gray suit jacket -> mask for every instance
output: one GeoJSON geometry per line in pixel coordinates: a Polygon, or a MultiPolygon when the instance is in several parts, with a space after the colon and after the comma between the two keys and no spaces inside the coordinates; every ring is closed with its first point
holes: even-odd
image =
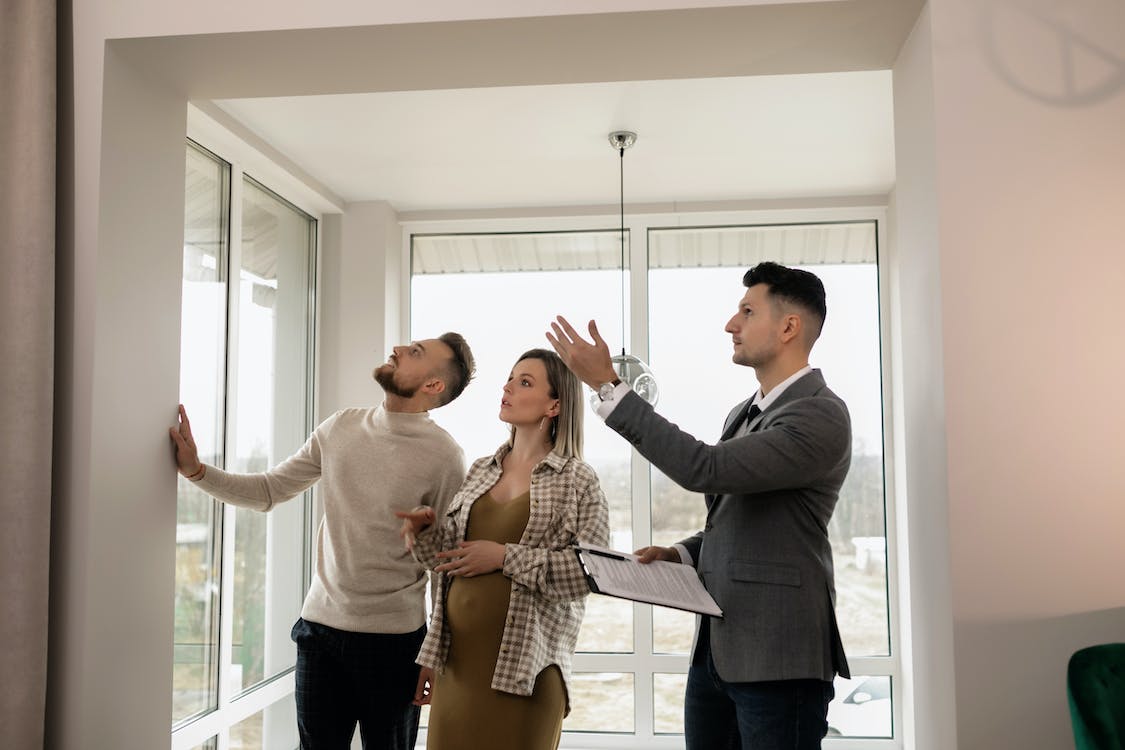
{"type": "MultiPolygon", "coordinates": [[[[725,681],[740,682],[811,678],[831,681],[835,674],[850,676],[834,613],[835,597],[833,563],[827,528],[851,460],[851,422],[845,403],[828,388],[819,370],[813,370],[789,386],[772,405],[750,423],[750,433],[708,446],[657,414],[643,399],[629,392],[607,419],[607,424],[632,443],[642,455],[685,489],[706,493],[707,518],[704,530],[681,542],[688,548],[705,585],[723,611],[724,619],[709,618],[710,645],[716,669],[725,681]]],[[[724,438],[734,432],[746,411],[749,399],[732,409],[724,426],[724,438]]]]}

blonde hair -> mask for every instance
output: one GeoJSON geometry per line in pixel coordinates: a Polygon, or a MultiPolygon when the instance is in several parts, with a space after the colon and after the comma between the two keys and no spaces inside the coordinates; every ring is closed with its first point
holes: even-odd
{"type": "MultiPolygon", "coordinates": [[[[583,440],[583,418],[581,382],[554,351],[539,348],[526,351],[517,359],[517,363],[529,359],[535,359],[543,362],[547,375],[550,397],[559,400],[559,413],[550,419],[549,434],[553,447],[551,451],[565,458],[582,458],[583,440]]],[[[514,444],[515,426],[511,430],[508,443],[510,448],[514,444]]]]}

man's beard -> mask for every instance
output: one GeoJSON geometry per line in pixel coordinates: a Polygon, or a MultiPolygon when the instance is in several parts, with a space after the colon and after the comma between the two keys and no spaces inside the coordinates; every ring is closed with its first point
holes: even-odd
{"type": "Polygon", "coordinates": [[[374,378],[379,385],[383,388],[385,392],[403,398],[412,398],[418,390],[418,386],[411,388],[404,387],[395,382],[394,378],[396,370],[381,367],[375,370],[374,378]]]}

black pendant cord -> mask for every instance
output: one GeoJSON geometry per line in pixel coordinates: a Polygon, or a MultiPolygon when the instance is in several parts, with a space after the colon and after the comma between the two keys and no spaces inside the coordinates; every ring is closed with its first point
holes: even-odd
{"type": "Polygon", "coordinates": [[[622,337],[622,358],[626,356],[625,336],[626,332],[626,304],[625,242],[623,164],[625,148],[623,138],[619,147],[620,165],[620,238],[621,274],[621,307],[622,337]]]}

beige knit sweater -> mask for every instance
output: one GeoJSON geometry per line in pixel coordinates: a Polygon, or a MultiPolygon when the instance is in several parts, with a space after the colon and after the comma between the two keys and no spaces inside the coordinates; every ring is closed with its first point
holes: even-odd
{"type": "Polygon", "coordinates": [[[319,495],[325,511],[317,533],[314,576],[301,612],[302,618],[346,631],[376,633],[401,633],[414,631],[425,623],[425,575],[398,537],[401,521],[394,516],[394,510],[408,510],[418,505],[431,505],[439,518],[465,478],[464,454],[449,434],[430,419],[428,413],[391,413],[382,407],[343,409],[322,422],[297,453],[263,474],[233,474],[209,465],[196,486],[217,499],[242,507],[264,511],[299,494],[320,480],[319,495]]]}

